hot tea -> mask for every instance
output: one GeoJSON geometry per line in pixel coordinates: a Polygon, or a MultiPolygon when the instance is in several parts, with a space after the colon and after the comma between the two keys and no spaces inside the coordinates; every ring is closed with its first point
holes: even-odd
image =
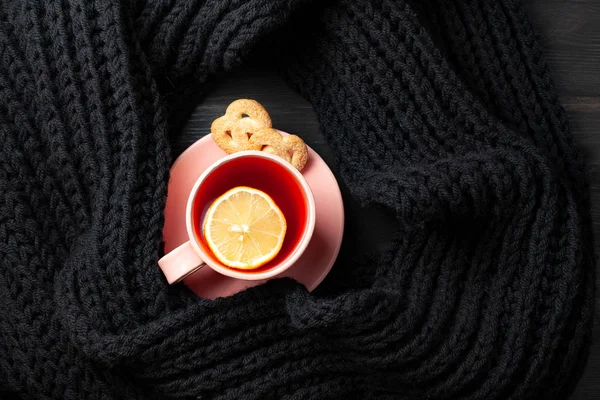
{"type": "Polygon", "coordinates": [[[270,196],[284,214],[287,225],[287,229],[282,247],[275,258],[257,269],[244,271],[246,274],[260,273],[265,271],[289,258],[297,247],[307,226],[308,201],[300,185],[284,167],[275,161],[265,158],[251,156],[230,160],[206,177],[193,200],[192,208],[193,230],[199,244],[205,252],[215,259],[211,261],[219,263],[209,249],[202,230],[206,212],[215,199],[234,187],[247,186],[264,192],[270,196]]]}

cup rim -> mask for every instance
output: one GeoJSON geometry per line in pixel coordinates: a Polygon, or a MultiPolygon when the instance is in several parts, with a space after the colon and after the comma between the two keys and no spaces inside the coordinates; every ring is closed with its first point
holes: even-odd
{"type": "Polygon", "coordinates": [[[301,256],[307,248],[314,233],[316,212],[315,207],[314,197],[311,189],[301,172],[297,170],[294,166],[282,158],[272,154],[256,150],[245,150],[228,155],[216,161],[207,168],[197,179],[193,186],[187,201],[186,210],[186,227],[190,243],[192,247],[197,253],[202,261],[210,268],[223,275],[242,280],[262,280],[274,277],[281,274],[293,265],[301,256]],[[236,270],[231,268],[223,267],[210,261],[206,253],[199,245],[193,230],[192,211],[193,204],[199,188],[209,175],[222,165],[235,159],[250,156],[265,158],[275,162],[284,167],[287,171],[291,173],[301,187],[306,196],[308,205],[307,216],[307,225],[298,244],[290,256],[278,265],[268,270],[261,273],[246,273],[241,270],[236,270]]]}

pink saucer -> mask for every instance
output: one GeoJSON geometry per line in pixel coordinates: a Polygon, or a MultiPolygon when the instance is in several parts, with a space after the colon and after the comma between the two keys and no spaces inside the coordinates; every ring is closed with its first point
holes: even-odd
{"type": "MultiPolygon", "coordinates": [[[[278,277],[290,277],[301,283],[310,291],[314,290],[322,281],[330,270],[338,255],[342,240],[344,225],[344,207],[338,184],[332,172],[320,156],[309,147],[308,162],[302,172],[312,191],[316,207],[316,223],[312,239],[301,258],[291,267],[278,277]]],[[[196,180],[209,165],[227,154],[215,144],[209,134],[197,141],[179,156],[171,168],[165,211],[165,221],[163,235],[166,254],[188,240],[185,218],[186,203],[190,192],[196,180]]],[[[186,278],[183,282],[200,297],[211,299],[233,295],[247,288],[261,284],[266,281],[247,281],[228,277],[218,273],[208,267],[204,267],[186,278]]]]}

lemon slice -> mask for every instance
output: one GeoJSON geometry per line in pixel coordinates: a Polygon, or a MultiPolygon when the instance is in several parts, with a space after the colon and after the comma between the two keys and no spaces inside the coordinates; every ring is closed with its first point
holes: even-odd
{"type": "Polygon", "coordinates": [[[214,201],[207,212],[203,226],[205,239],[209,247],[217,259],[227,266],[240,269],[254,269],[260,267],[274,258],[281,249],[286,231],[286,221],[283,214],[270,196],[259,190],[250,187],[240,186],[229,190],[214,201]]]}

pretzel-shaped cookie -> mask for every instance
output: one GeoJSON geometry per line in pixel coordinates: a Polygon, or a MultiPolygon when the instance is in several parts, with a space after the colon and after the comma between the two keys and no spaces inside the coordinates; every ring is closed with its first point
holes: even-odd
{"type": "Polygon", "coordinates": [[[269,115],[262,105],[254,100],[240,99],[231,103],[227,108],[225,115],[216,119],[211,126],[211,135],[216,144],[228,154],[245,150],[261,150],[281,157],[300,170],[306,165],[308,154],[307,148],[302,139],[295,135],[289,135],[284,137],[272,128],[272,123],[269,115]]]}
{"type": "Polygon", "coordinates": [[[254,147],[258,146],[261,150],[281,157],[292,164],[297,170],[302,170],[306,164],[308,157],[308,153],[306,145],[302,139],[295,135],[291,135],[283,136],[274,129],[270,128],[261,128],[252,135],[249,140],[250,144],[254,147]]]}
{"type": "Polygon", "coordinates": [[[246,150],[261,150],[260,146],[251,144],[249,139],[255,131],[261,128],[272,128],[272,123],[269,115],[262,105],[255,100],[245,99],[238,99],[233,102],[227,107],[225,115],[214,120],[211,126],[211,135],[216,144],[229,154],[239,151],[246,150]]]}

